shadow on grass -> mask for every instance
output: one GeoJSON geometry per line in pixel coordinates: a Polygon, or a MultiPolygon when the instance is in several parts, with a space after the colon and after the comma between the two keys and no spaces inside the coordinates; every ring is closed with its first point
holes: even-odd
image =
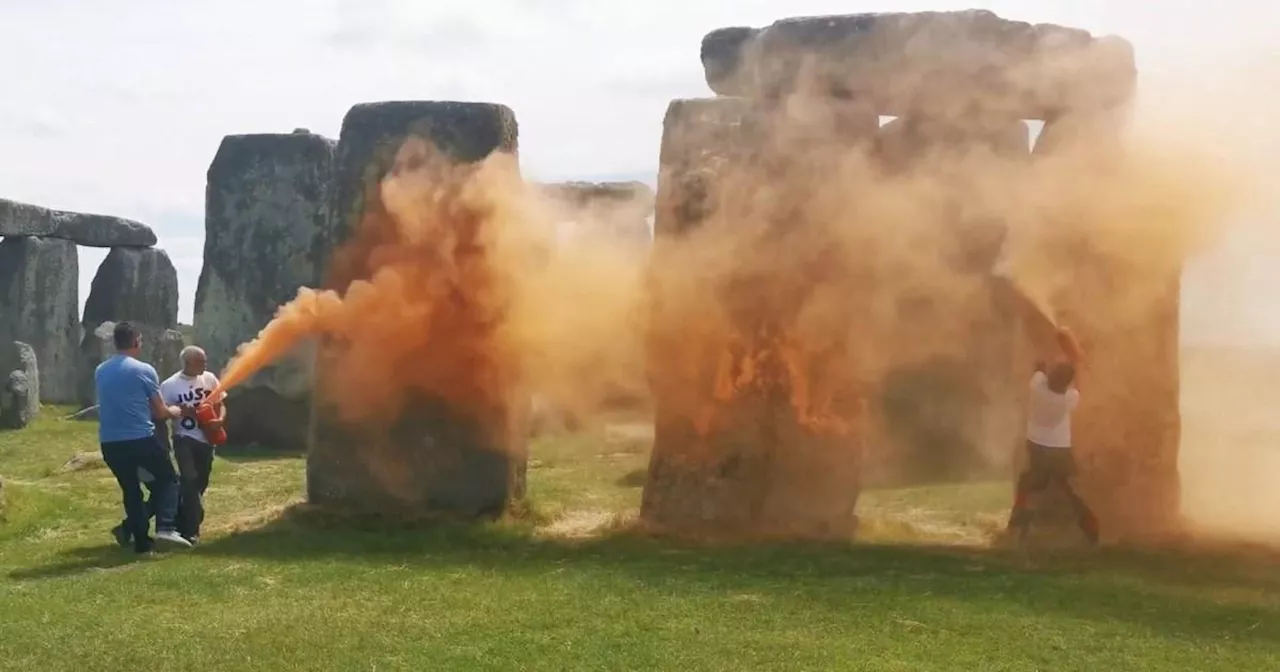
{"type": "Polygon", "coordinates": [[[233,463],[250,463],[274,461],[289,459],[301,459],[305,457],[305,451],[288,451],[276,450],[255,444],[248,446],[229,446],[219,447],[217,451],[218,458],[233,463]]]}
{"type": "Polygon", "coordinates": [[[99,570],[110,570],[130,565],[146,560],[148,556],[136,554],[130,549],[123,549],[113,544],[72,549],[60,554],[57,562],[43,566],[16,570],[8,574],[9,578],[19,580],[62,578],[99,570]]]}
{"type": "Polygon", "coordinates": [[[634,586],[670,592],[766,592],[819,609],[841,610],[858,603],[944,598],[978,604],[991,610],[1054,611],[1099,622],[1126,621],[1179,636],[1203,640],[1240,639],[1280,642],[1280,571],[1276,556],[1243,555],[1231,550],[1192,554],[1185,552],[1157,553],[1118,549],[1027,557],[1015,551],[973,548],[820,543],[699,544],[623,531],[603,538],[575,541],[535,538],[527,525],[439,523],[413,526],[338,518],[300,506],[268,525],[205,543],[197,554],[288,562],[340,559],[353,564],[393,564],[422,569],[478,567],[517,576],[545,576],[548,572],[571,571],[625,575],[634,586]]]}
{"type": "Polygon", "coordinates": [[[617,486],[628,488],[640,488],[644,486],[648,476],[648,468],[633,470],[622,476],[615,482],[617,486]]]}

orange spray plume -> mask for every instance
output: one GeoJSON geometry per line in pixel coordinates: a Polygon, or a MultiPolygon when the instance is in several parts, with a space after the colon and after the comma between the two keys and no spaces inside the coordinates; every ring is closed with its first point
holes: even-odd
{"type": "Polygon", "coordinates": [[[590,411],[613,389],[644,389],[638,332],[634,319],[643,258],[609,237],[584,237],[558,246],[554,239],[556,210],[521,178],[513,156],[496,153],[478,164],[452,165],[424,140],[410,137],[400,148],[389,173],[366,198],[367,207],[351,240],[335,253],[329,281],[338,291],[302,290],[252,342],[243,346],[223,374],[222,392],[240,384],[308,337],[324,338],[317,365],[324,368],[319,390],[347,421],[393,418],[410,393],[425,393],[474,412],[494,407],[519,381],[547,396],[558,406],[590,411]]]}
{"type": "Polygon", "coordinates": [[[263,368],[286,354],[300,342],[323,328],[325,316],[334,314],[341,305],[341,300],[334,291],[317,291],[303,286],[294,300],[280,307],[275,316],[253,341],[241,345],[220,378],[220,384],[211,397],[219,401],[227,391],[243,383],[263,368]]]}

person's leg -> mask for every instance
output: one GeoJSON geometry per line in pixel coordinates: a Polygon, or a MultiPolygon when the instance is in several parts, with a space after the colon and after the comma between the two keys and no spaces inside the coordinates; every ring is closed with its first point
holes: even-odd
{"type": "Polygon", "coordinates": [[[178,476],[168,453],[157,439],[152,437],[139,442],[138,455],[139,465],[154,477],[152,484],[152,500],[154,504],[157,534],[176,531],[175,519],[178,501],[178,476]]]}
{"type": "Polygon", "coordinates": [[[200,475],[199,480],[199,489],[202,495],[204,494],[207,489],[210,482],[212,469],[215,456],[215,450],[213,446],[208,444],[200,444],[200,450],[198,453],[197,467],[200,475]]]}
{"type": "MultiPolygon", "coordinates": [[[[137,471],[137,445],[133,442],[112,442],[101,444],[101,449],[104,461],[115,477],[121,489],[126,516],[124,524],[136,552],[145,552],[150,550],[152,544],[149,533],[149,520],[140,487],[137,471]]],[[[123,535],[117,535],[118,540],[123,535]]]]}
{"type": "Polygon", "coordinates": [[[1073,454],[1069,451],[1063,455],[1063,463],[1058,474],[1058,482],[1067,496],[1077,516],[1078,523],[1081,529],[1092,544],[1097,544],[1099,537],[1099,522],[1091,509],[1077,492],[1071,482],[1077,472],[1073,454]]]}
{"type": "Polygon", "coordinates": [[[201,502],[201,481],[199,448],[201,444],[188,437],[180,436],[174,438],[174,454],[177,459],[180,487],[180,503],[176,520],[178,532],[189,539],[198,535],[200,521],[203,517],[201,502]]]}
{"type": "Polygon", "coordinates": [[[199,500],[198,513],[193,514],[194,529],[193,534],[198,539],[205,514],[205,508],[203,502],[203,497],[209,485],[214,459],[214,447],[204,443],[194,442],[195,465],[197,474],[197,489],[199,500]]]}
{"type": "Polygon", "coordinates": [[[1096,544],[1099,538],[1099,523],[1095,515],[1084,501],[1073,488],[1069,480],[1061,479],[1060,484],[1067,496],[1077,515],[1078,524],[1090,542],[1096,544]]]}
{"type": "MultiPolygon", "coordinates": [[[[154,499],[154,493],[152,487],[152,476],[144,469],[139,466],[136,470],[140,484],[146,491],[146,497],[144,501],[144,509],[146,510],[149,528],[151,518],[155,516],[154,499]]],[[[127,518],[111,530],[119,546],[126,547],[130,545],[133,536],[127,518]]]]}
{"type": "Polygon", "coordinates": [[[1025,536],[1029,529],[1032,515],[1028,507],[1030,496],[1047,488],[1050,482],[1045,468],[1043,450],[1038,446],[1028,443],[1027,447],[1028,455],[1028,465],[1019,478],[1015,491],[1015,499],[1008,526],[1010,530],[1017,529],[1020,538],[1025,536]]]}

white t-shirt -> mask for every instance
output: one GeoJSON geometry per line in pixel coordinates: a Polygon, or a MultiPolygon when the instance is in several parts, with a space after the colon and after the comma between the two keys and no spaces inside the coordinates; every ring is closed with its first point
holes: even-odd
{"type": "Polygon", "coordinates": [[[1072,386],[1063,394],[1054,393],[1048,386],[1048,378],[1045,373],[1037,371],[1032,377],[1030,385],[1030,395],[1027,422],[1027,437],[1029,441],[1041,446],[1053,448],[1071,448],[1071,416],[1079,401],[1079,391],[1072,386]]]}
{"type": "MultiPolygon", "coordinates": [[[[206,371],[198,376],[190,377],[178,372],[164,381],[160,387],[161,397],[166,405],[188,407],[197,405],[215,390],[219,381],[213,373],[206,371]]],[[[185,436],[207,444],[209,442],[193,417],[182,417],[173,424],[173,436],[185,436]]]]}

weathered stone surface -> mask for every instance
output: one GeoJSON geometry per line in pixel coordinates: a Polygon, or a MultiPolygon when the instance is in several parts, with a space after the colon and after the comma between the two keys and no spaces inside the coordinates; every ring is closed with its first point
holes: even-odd
{"type": "Polygon", "coordinates": [[[712,31],[703,40],[701,57],[711,89],[721,95],[770,98],[801,92],[843,98],[872,100],[878,112],[891,115],[945,110],[980,103],[1022,118],[1046,118],[1068,108],[1106,108],[1127,100],[1135,89],[1136,71],[1132,46],[1117,37],[1094,38],[1086,31],[1045,24],[1036,25],[1003,19],[986,9],[951,12],[854,14],[783,19],[763,29],[735,27],[712,31]]]}
{"type": "Polygon", "coordinates": [[[652,240],[648,221],[654,210],[654,192],[644,183],[632,181],[628,182],[564,182],[539,185],[540,191],[551,202],[558,220],[573,227],[573,235],[601,236],[617,241],[647,246],[652,240]]]}
{"type": "Polygon", "coordinates": [[[37,416],[40,410],[38,363],[34,350],[26,343],[14,341],[0,344],[0,376],[5,376],[0,382],[4,387],[0,391],[0,428],[9,429],[22,429],[37,416]]]}
{"type": "MultiPolygon", "coordinates": [[[[222,371],[241,344],[250,341],[271,319],[279,307],[295,297],[300,286],[318,287],[322,280],[323,263],[329,244],[329,191],[335,142],[298,128],[294,133],[225,136],[207,172],[204,259],[195,300],[194,322],[195,342],[207,352],[210,370],[222,371]]],[[[305,451],[309,415],[312,360],[296,353],[267,368],[231,392],[228,398],[228,446],[254,444],[291,452],[305,451]]]]}
{"type": "MultiPolygon", "coordinates": [[[[874,139],[878,121],[870,110],[843,106],[796,110],[738,99],[673,101],[665,121],[658,189],[647,357],[655,407],[655,440],[640,512],[646,522],[670,530],[803,536],[844,536],[852,530],[859,487],[859,443],[846,431],[858,421],[848,358],[841,343],[814,348],[815,340],[796,340],[797,312],[804,300],[844,285],[846,280],[810,251],[791,248],[780,263],[743,265],[742,270],[720,269],[696,285],[678,281],[689,269],[666,274],[664,268],[697,261],[682,260],[671,241],[698,227],[740,227],[755,231],[810,230],[816,247],[827,247],[822,221],[810,218],[803,207],[812,185],[773,178],[795,171],[817,175],[835,157],[874,139]],[[812,275],[813,284],[795,278],[812,275]]],[[[762,249],[740,248],[741,255],[766,254],[768,234],[757,239],[762,249]]]]}
{"type": "Polygon", "coordinates": [[[71,240],[80,245],[91,247],[115,247],[119,246],[150,247],[157,243],[156,235],[148,226],[136,221],[112,216],[61,211],[0,198],[0,236],[35,236],[71,240]]]}
{"type": "Polygon", "coordinates": [[[75,243],[63,239],[31,237],[6,237],[0,243],[0,342],[21,341],[32,345],[39,363],[39,393],[43,401],[49,403],[73,403],[76,399],[76,352],[80,337],[78,289],[78,261],[75,243]]]}
{"type": "Polygon", "coordinates": [[[181,359],[181,352],[186,344],[184,335],[181,331],[174,329],[164,329],[155,340],[155,347],[151,352],[151,362],[162,380],[181,370],[183,366],[181,359]]]}
{"type": "Polygon", "coordinates": [[[82,323],[88,328],[106,321],[126,321],[163,328],[177,328],[178,282],[176,270],[166,252],[158,248],[138,248],[116,247],[111,250],[97,270],[85,307],[82,323]]]}
{"type": "Polygon", "coordinates": [[[455,160],[468,163],[482,160],[495,150],[518,154],[518,127],[513,110],[498,104],[444,101],[392,101],[355,105],[345,115],[334,163],[331,239],[324,250],[332,252],[355,231],[366,208],[366,190],[371,183],[370,170],[382,176],[389,167],[403,140],[410,135],[431,139],[437,149],[455,160]]]}
{"type": "MultiPolygon", "coordinates": [[[[485,401],[486,410],[468,409],[431,395],[409,393],[399,417],[388,423],[345,423],[329,394],[325,374],[344,365],[341,344],[325,342],[319,349],[307,468],[308,499],[314,503],[362,511],[417,514],[442,513],[472,517],[500,515],[510,501],[523,496],[526,464],[528,398],[517,390],[503,391],[485,401]]],[[[517,127],[513,111],[501,105],[452,102],[394,102],[357,105],[345,117],[337,149],[332,228],[335,246],[356,233],[366,213],[382,212],[377,183],[386,175],[405,140],[411,136],[427,140],[448,159],[460,163],[479,162],[494,152],[517,153],[517,127]]],[[[369,278],[375,270],[365,258],[327,270],[326,284],[342,291],[354,279],[369,278]]]]}
{"type": "Polygon", "coordinates": [[[141,359],[153,365],[162,379],[176,370],[171,361],[165,361],[167,331],[177,327],[178,285],[176,270],[165,252],[158,248],[128,248],[118,247],[111,250],[100,266],[93,280],[82,320],[84,337],[81,344],[77,378],[77,401],[85,407],[95,403],[94,371],[99,363],[115,352],[110,331],[118,321],[130,321],[142,334],[141,359]]]}
{"type": "Polygon", "coordinates": [[[712,183],[714,172],[728,157],[742,153],[741,138],[759,133],[764,122],[750,100],[735,98],[674,100],[669,105],[664,118],[664,130],[660,147],[658,186],[655,204],[654,236],[655,244],[664,237],[678,235],[699,225],[716,210],[712,183]]]}

